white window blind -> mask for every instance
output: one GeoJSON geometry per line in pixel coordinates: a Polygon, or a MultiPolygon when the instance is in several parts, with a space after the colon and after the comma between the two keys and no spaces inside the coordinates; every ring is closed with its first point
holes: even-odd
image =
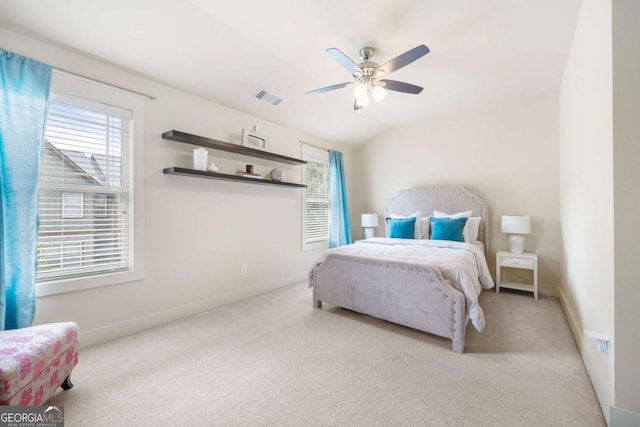
{"type": "Polygon", "coordinates": [[[303,146],[303,159],[308,162],[303,168],[303,181],[307,186],[304,192],[303,209],[303,247],[308,248],[318,248],[328,245],[329,233],[329,211],[328,154],[326,150],[320,150],[313,147],[309,147],[303,146]]]}
{"type": "Polygon", "coordinates": [[[83,193],[62,193],[62,218],[81,218],[83,215],[83,193]]]}
{"type": "Polygon", "coordinates": [[[39,213],[40,223],[38,241],[38,282],[44,282],[130,270],[132,266],[132,244],[131,129],[131,111],[78,97],[52,91],[50,96],[39,182],[39,213]]]}

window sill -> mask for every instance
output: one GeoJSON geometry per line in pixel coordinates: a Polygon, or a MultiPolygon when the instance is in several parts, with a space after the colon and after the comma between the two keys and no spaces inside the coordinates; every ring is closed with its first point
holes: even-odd
{"type": "Polygon", "coordinates": [[[303,243],[302,249],[303,251],[318,250],[325,249],[323,250],[329,249],[329,244],[328,240],[324,241],[309,243],[303,243]]]}
{"type": "Polygon", "coordinates": [[[73,292],[100,287],[105,286],[121,284],[140,280],[144,279],[144,271],[134,271],[130,272],[121,272],[105,274],[101,275],[56,281],[37,283],[35,290],[36,298],[71,292],[73,292]]]}

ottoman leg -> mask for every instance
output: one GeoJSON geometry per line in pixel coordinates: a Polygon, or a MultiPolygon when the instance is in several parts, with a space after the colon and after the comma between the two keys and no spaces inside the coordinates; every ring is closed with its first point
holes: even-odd
{"type": "Polygon", "coordinates": [[[71,389],[73,386],[73,385],[70,379],[70,373],[65,379],[61,385],[62,389],[67,390],[71,389]]]}

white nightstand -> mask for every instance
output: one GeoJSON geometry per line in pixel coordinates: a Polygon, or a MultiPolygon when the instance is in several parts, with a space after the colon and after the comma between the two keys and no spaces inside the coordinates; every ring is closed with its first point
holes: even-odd
{"type": "Polygon", "coordinates": [[[533,292],[536,300],[538,299],[538,257],[536,253],[527,253],[517,254],[507,251],[498,251],[496,255],[496,290],[498,294],[501,287],[506,288],[533,292]],[[533,283],[502,282],[501,277],[501,269],[504,267],[531,270],[533,271],[533,283]]]}

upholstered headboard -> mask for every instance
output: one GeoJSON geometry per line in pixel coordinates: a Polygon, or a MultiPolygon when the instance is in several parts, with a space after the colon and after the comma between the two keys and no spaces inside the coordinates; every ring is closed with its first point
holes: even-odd
{"type": "Polygon", "coordinates": [[[401,190],[392,197],[385,208],[385,218],[391,214],[402,215],[409,215],[419,210],[422,217],[427,217],[433,214],[434,209],[448,213],[453,213],[470,210],[472,211],[472,216],[482,217],[478,239],[484,244],[485,256],[487,256],[489,247],[489,209],[487,204],[475,193],[461,186],[450,187],[428,188],[401,190]]]}

